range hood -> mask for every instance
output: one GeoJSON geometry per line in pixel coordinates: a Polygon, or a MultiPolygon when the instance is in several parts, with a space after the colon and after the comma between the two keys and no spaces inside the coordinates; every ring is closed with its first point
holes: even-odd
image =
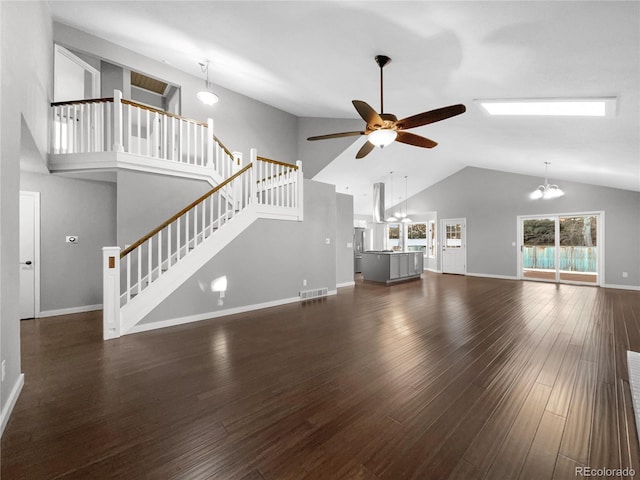
{"type": "Polygon", "coordinates": [[[385,185],[382,181],[373,185],[373,221],[376,223],[384,223],[385,215],[385,185]]]}

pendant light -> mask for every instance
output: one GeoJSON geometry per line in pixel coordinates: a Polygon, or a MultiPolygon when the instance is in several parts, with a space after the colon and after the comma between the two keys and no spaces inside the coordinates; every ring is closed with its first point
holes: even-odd
{"type": "Polygon", "coordinates": [[[407,176],[405,176],[405,212],[403,217],[401,221],[404,223],[409,223],[413,221],[408,217],[408,206],[407,185],[407,176]]]}
{"type": "Polygon", "coordinates": [[[209,61],[206,61],[206,63],[199,63],[200,66],[203,73],[206,73],[206,80],[205,89],[198,92],[197,97],[202,103],[209,106],[213,105],[218,102],[219,98],[216,94],[212,92],[210,88],[209,77],[209,61]]]}
{"type": "MultiPolygon", "coordinates": [[[[390,182],[391,186],[390,191],[390,198],[393,199],[393,171],[391,171],[390,174],[390,182]]],[[[398,217],[397,219],[393,214],[386,218],[386,222],[393,223],[398,222],[398,217]]]]}
{"type": "Polygon", "coordinates": [[[547,175],[548,167],[551,162],[545,162],[545,177],[544,184],[539,185],[530,195],[530,199],[551,199],[560,197],[564,195],[564,191],[554,184],[549,184],[547,175]]]}

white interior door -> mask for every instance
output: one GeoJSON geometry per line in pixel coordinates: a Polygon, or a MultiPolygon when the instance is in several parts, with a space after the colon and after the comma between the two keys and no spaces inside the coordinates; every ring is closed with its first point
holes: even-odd
{"type": "Polygon", "coordinates": [[[39,192],[20,192],[20,211],[19,234],[20,238],[19,261],[20,276],[19,280],[20,302],[20,319],[34,318],[39,310],[39,264],[39,192]]]}
{"type": "Polygon", "coordinates": [[[441,221],[442,269],[442,273],[462,274],[466,274],[466,218],[459,218],[457,219],[444,219],[441,221]]]}

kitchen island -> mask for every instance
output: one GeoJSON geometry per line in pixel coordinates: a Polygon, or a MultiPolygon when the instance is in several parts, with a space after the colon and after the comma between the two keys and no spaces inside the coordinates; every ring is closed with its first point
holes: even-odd
{"type": "Polygon", "coordinates": [[[362,275],[364,280],[385,283],[387,284],[416,278],[420,278],[423,271],[423,252],[402,252],[380,251],[365,251],[362,255],[362,275]]]}

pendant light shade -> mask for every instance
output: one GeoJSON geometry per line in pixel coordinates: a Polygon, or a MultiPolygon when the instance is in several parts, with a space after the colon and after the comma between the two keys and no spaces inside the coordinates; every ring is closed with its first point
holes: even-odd
{"type": "Polygon", "coordinates": [[[213,105],[219,101],[219,97],[211,91],[209,80],[209,60],[205,63],[200,63],[201,68],[204,74],[206,72],[206,78],[205,89],[200,91],[196,94],[197,98],[204,104],[209,106],[213,105]]]}

